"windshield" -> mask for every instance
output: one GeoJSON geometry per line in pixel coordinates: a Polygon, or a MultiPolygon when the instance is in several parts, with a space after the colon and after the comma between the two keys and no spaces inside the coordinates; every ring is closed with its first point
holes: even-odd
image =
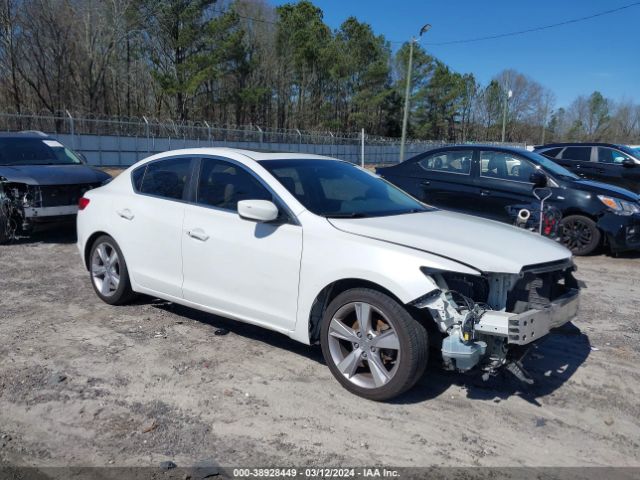
{"type": "Polygon", "coordinates": [[[635,158],[640,160],[640,147],[630,147],[623,145],[618,146],[618,148],[622,151],[630,155],[635,158]]]}
{"type": "Polygon", "coordinates": [[[35,138],[0,138],[0,165],[10,166],[31,165],[76,165],[82,163],[78,155],[55,140],[35,138]]]}
{"type": "Polygon", "coordinates": [[[393,215],[429,211],[426,206],[384,180],[349,163],[336,160],[324,160],[302,159],[300,160],[268,160],[260,162],[276,179],[310,211],[321,216],[336,218],[354,218],[393,215]]]}
{"type": "Polygon", "coordinates": [[[538,164],[545,170],[553,176],[563,179],[567,179],[576,180],[580,178],[576,175],[568,170],[549,159],[539,154],[532,152],[528,152],[528,157],[538,164]]]}

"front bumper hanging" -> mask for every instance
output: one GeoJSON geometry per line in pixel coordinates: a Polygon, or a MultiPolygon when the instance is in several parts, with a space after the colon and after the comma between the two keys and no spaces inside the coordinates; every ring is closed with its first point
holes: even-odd
{"type": "Polygon", "coordinates": [[[475,327],[476,332],[499,337],[506,337],[508,344],[517,345],[525,345],[535,341],[546,335],[551,329],[559,327],[571,321],[577,314],[579,303],[579,289],[570,289],[569,291],[552,301],[550,305],[542,309],[534,309],[518,314],[501,311],[486,310],[475,327]]]}

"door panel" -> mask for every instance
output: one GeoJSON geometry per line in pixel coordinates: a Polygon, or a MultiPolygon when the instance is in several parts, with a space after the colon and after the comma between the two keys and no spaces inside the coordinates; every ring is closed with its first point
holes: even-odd
{"type": "Polygon", "coordinates": [[[597,153],[598,175],[596,179],[603,182],[615,185],[635,191],[640,187],[640,166],[632,167],[631,168],[623,166],[623,162],[628,159],[633,161],[631,157],[620,151],[612,148],[604,147],[597,147],[597,153]]]}
{"type": "Polygon", "coordinates": [[[473,150],[452,150],[452,151],[438,152],[416,160],[412,165],[408,165],[404,178],[393,181],[423,202],[442,208],[457,211],[468,212],[472,206],[470,200],[478,191],[472,179],[472,170],[473,150]]]}
{"type": "Polygon", "coordinates": [[[528,204],[536,200],[532,193],[533,185],[527,180],[536,168],[531,163],[516,154],[493,151],[481,151],[479,160],[480,174],[475,181],[478,188],[478,194],[475,200],[480,209],[479,214],[487,218],[510,223],[512,220],[507,211],[508,206],[523,204],[528,204]]]}
{"type": "Polygon", "coordinates": [[[187,156],[173,159],[165,159],[147,164],[140,170],[133,172],[134,187],[138,190],[126,196],[117,196],[113,203],[113,235],[123,252],[130,273],[135,283],[144,288],[175,297],[182,297],[182,275],[181,250],[182,232],[185,204],[182,200],[190,178],[192,159],[187,156]]]}
{"type": "Polygon", "coordinates": [[[598,166],[595,161],[592,161],[592,147],[588,146],[572,146],[570,147],[566,147],[560,155],[558,162],[560,164],[583,178],[594,179],[597,174],[598,166]]]}
{"type": "Polygon", "coordinates": [[[182,242],[184,280],[183,289],[185,299],[240,319],[280,329],[294,329],[297,309],[299,273],[302,250],[302,227],[282,221],[276,224],[258,223],[241,219],[237,213],[237,201],[252,199],[273,199],[272,194],[241,166],[216,159],[202,159],[197,197],[199,204],[186,206],[182,242]]]}

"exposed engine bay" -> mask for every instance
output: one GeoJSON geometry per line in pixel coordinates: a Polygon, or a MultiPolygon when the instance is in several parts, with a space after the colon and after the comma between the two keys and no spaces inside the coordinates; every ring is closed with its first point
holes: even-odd
{"type": "Polygon", "coordinates": [[[88,190],[101,185],[98,184],[44,185],[33,185],[9,181],[5,178],[0,176],[0,242],[9,241],[30,233],[38,226],[46,223],[57,222],[72,219],[77,212],[78,199],[88,190]]]}
{"type": "Polygon", "coordinates": [[[522,367],[521,361],[532,343],[548,334],[552,328],[556,328],[570,321],[577,314],[579,285],[573,274],[575,267],[571,261],[525,267],[518,275],[491,273],[481,276],[466,275],[449,272],[425,271],[435,281],[439,288],[412,302],[412,306],[427,310],[444,336],[441,349],[445,370],[467,371],[479,366],[489,376],[504,366],[521,380],[527,383],[533,382],[522,367]]]}

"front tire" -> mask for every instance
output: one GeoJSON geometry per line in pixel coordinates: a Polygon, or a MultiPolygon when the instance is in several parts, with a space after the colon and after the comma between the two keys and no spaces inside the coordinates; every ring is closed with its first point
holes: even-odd
{"type": "Polygon", "coordinates": [[[100,299],[111,305],[121,305],[127,303],[136,296],[132,289],[125,260],[121,250],[113,238],[107,235],[102,235],[95,240],[91,248],[89,258],[89,269],[93,288],[100,299]]]}
{"type": "Polygon", "coordinates": [[[428,337],[426,329],[399,303],[390,296],[375,290],[363,288],[355,288],[339,294],[329,305],[324,313],[321,331],[321,345],[324,358],[331,372],[344,388],[357,395],[376,401],[385,401],[402,394],[413,386],[422,375],[426,367],[428,354],[428,337]]]}
{"type": "Polygon", "coordinates": [[[581,256],[590,255],[599,247],[602,237],[602,235],[595,222],[590,218],[580,215],[571,215],[564,218],[561,223],[562,231],[562,243],[571,250],[574,255],[581,256]]]}

